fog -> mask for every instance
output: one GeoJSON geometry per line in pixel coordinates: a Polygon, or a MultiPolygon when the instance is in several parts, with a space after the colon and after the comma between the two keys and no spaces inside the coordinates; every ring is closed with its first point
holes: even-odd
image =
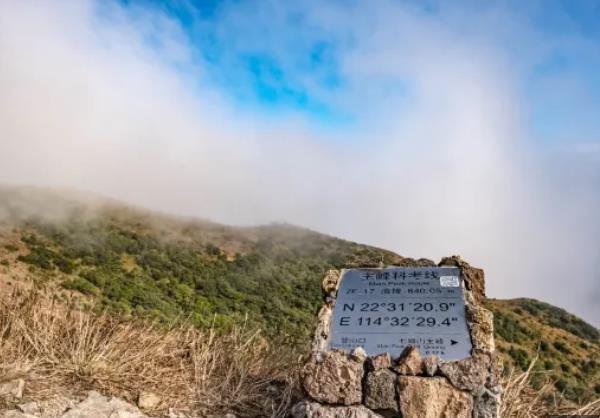
{"type": "Polygon", "coordinates": [[[501,10],[488,12],[467,30],[461,27],[462,17],[449,12],[435,19],[394,3],[358,3],[351,7],[305,3],[305,31],[300,35],[283,35],[288,11],[282,3],[224,5],[220,21],[211,23],[216,34],[225,34],[228,55],[257,49],[277,56],[287,75],[321,101],[354,116],[352,123],[325,123],[294,109],[272,112],[238,104],[219,84],[210,82],[211,63],[199,58],[195,46],[176,21],[157,10],[112,5],[104,16],[95,2],[0,2],[0,180],[1,184],[67,188],[93,192],[157,210],[242,225],[285,221],[355,241],[387,248],[406,256],[437,259],[454,253],[485,269],[489,297],[533,297],[561,306],[600,326],[600,215],[600,148],[589,138],[570,138],[564,141],[544,141],[535,135],[527,117],[532,111],[522,92],[522,73],[534,56],[509,50],[496,40],[517,33],[524,44],[536,45],[541,39],[501,10]],[[334,93],[295,67],[293,53],[321,37],[339,40],[339,71],[346,82],[334,93]],[[502,30],[492,33],[487,29],[492,21],[502,30]],[[148,43],[148,33],[160,41],[148,43]]]}

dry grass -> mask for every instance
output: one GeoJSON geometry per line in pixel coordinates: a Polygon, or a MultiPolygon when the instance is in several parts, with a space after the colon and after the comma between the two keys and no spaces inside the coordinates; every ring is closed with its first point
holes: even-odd
{"type": "MultiPolygon", "coordinates": [[[[151,391],[161,395],[162,403],[154,413],[163,413],[169,407],[198,416],[220,416],[229,411],[240,417],[285,417],[298,395],[296,376],[301,359],[290,350],[274,347],[257,332],[242,327],[222,336],[211,330],[203,331],[184,325],[170,327],[141,321],[123,320],[107,314],[92,314],[33,290],[17,290],[0,297],[0,383],[18,377],[26,378],[26,399],[42,401],[59,397],[76,397],[88,390],[95,389],[105,394],[118,396],[134,402],[140,391],[151,391]]],[[[510,372],[504,380],[502,418],[542,417],[553,414],[572,415],[600,415],[600,399],[582,407],[570,403],[557,394],[548,378],[538,391],[531,388],[531,380],[535,372],[533,362],[527,371],[520,373],[510,372]]],[[[0,409],[10,406],[0,398],[0,409]]]]}
{"type": "Polygon", "coordinates": [[[502,384],[504,389],[503,396],[503,403],[501,413],[502,418],[530,418],[545,417],[551,415],[568,415],[575,416],[579,415],[600,416],[600,398],[583,406],[578,406],[564,399],[555,389],[550,379],[546,377],[544,382],[539,389],[533,389],[531,383],[537,358],[535,358],[524,373],[516,373],[513,369],[508,373],[502,384]]]}
{"type": "Polygon", "coordinates": [[[13,294],[0,296],[0,382],[22,375],[27,380],[25,397],[34,400],[45,400],[58,395],[75,396],[92,389],[134,401],[140,391],[147,390],[159,394],[163,400],[158,410],[169,407],[203,416],[220,415],[226,412],[232,412],[241,417],[281,417],[285,415],[295,395],[295,368],[299,361],[291,352],[273,347],[258,333],[242,328],[234,330],[226,335],[219,335],[213,331],[203,331],[182,325],[168,328],[162,325],[118,319],[107,314],[95,315],[57,301],[38,292],[15,290],[13,294]]]}

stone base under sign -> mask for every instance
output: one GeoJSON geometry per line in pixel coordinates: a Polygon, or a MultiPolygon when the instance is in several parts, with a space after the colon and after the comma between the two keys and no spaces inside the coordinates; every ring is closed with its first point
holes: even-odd
{"type": "Polygon", "coordinates": [[[500,404],[499,369],[494,355],[477,355],[460,361],[446,362],[433,357],[421,358],[417,350],[411,347],[404,356],[394,362],[386,354],[367,358],[360,348],[352,353],[341,351],[331,351],[315,354],[306,364],[302,373],[303,388],[311,401],[305,401],[294,409],[294,418],[367,417],[460,417],[492,418],[498,416],[500,404]]]}
{"type": "MultiPolygon", "coordinates": [[[[451,265],[459,267],[465,284],[465,308],[473,349],[471,357],[457,361],[444,361],[435,356],[422,358],[416,347],[408,347],[398,359],[392,359],[388,353],[369,358],[361,347],[351,352],[327,349],[327,340],[340,274],[336,271],[330,271],[323,281],[325,303],[319,314],[318,323],[312,348],[312,354],[302,371],[302,382],[307,398],[293,409],[293,418],[378,418],[402,417],[446,418],[454,417],[493,418],[499,417],[501,398],[500,376],[501,368],[494,346],[492,314],[481,305],[484,297],[483,270],[473,268],[456,256],[442,260],[441,265],[451,265]]],[[[416,262],[423,266],[423,260],[416,262]]]]}

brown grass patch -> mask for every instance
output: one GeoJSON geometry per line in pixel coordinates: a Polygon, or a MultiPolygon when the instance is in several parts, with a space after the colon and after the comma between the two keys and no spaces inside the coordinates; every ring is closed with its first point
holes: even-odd
{"type": "Polygon", "coordinates": [[[550,379],[546,375],[544,381],[539,389],[534,389],[531,383],[537,356],[531,363],[525,372],[518,373],[513,369],[507,374],[502,383],[503,389],[503,403],[501,411],[501,417],[506,418],[530,418],[545,417],[551,415],[565,415],[574,416],[581,415],[600,416],[600,399],[593,401],[586,405],[580,406],[576,405],[562,397],[556,390],[550,379]]]}
{"type": "Polygon", "coordinates": [[[43,400],[59,395],[75,396],[92,389],[134,401],[140,391],[147,390],[159,394],[162,400],[159,411],[169,407],[205,416],[232,412],[241,417],[283,417],[295,397],[295,379],[298,359],[287,349],[274,347],[256,331],[241,327],[223,335],[211,330],[202,331],[185,325],[167,327],[159,324],[121,319],[107,314],[93,314],[61,302],[38,292],[14,290],[12,294],[0,296],[0,382],[22,375],[26,380],[25,398],[33,400],[43,400]]]}

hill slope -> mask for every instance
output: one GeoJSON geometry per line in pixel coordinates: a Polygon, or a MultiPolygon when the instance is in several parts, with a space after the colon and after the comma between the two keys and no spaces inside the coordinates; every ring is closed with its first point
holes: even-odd
{"type": "MultiPolygon", "coordinates": [[[[81,302],[123,314],[157,318],[168,321],[186,317],[199,327],[216,326],[220,330],[245,321],[266,330],[267,334],[292,344],[304,344],[310,336],[316,312],[320,305],[320,281],[327,269],[358,265],[402,265],[407,259],[388,251],[346,241],[289,225],[275,225],[247,228],[225,226],[205,221],[181,219],[129,208],[112,203],[83,201],[81,197],[37,190],[0,189],[0,286],[12,286],[16,282],[52,289],[59,294],[72,292],[80,297],[81,302]]],[[[564,311],[538,301],[519,299],[507,301],[489,300],[489,306],[495,313],[498,346],[508,362],[524,370],[539,352],[536,370],[540,385],[545,375],[554,378],[558,389],[571,399],[581,401],[600,395],[600,340],[598,330],[564,311]]]]}

